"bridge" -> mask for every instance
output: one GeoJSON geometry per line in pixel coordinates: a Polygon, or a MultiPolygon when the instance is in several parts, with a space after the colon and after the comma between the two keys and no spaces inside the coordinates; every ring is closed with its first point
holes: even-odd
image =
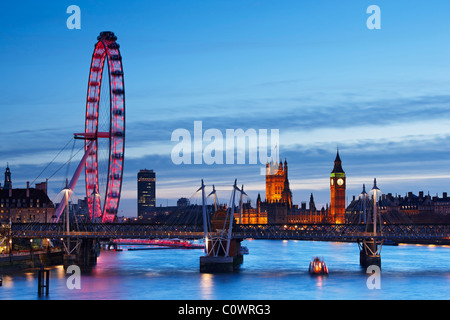
{"type": "MultiPolygon", "coordinates": [[[[389,224],[382,225],[376,234],[367,231],[365,224],[291,224],[281,225],[274,224],[260,225],[240,225],[234,224],[232,228],[232,238],[228,240],[223,237],[223,231],[210,232],[206,239],[203,229],[203,225],[169,225],[125,223],[87,223],[77,224],[68,232],[64,223],[33,223],[29,224],[13,223],[5,236],[11,239],[60,239],[64,245],[66,253],[70,256],[74,250],[84,250],[84,260],[88,260],[86,256],[92,255],[93,247],[101,242],[113,243],[116,239],[181,239],[186,240],[209,239],[220,239],[220,242],[234,242],[239,244],[245,239],[284,240],[323,241],[334,242],[354,242],[359,244],[361,252],[360,261],[363,266],[369,264],[380,264],[380,253],[382,244],[393,243],[450,245],[450,225],[443,225],[429,224],[423,225],[389,224]],[[72,242],[72,251],[69,247],[72,242]],[[82,243],[88,247],[83,248],[82,243]]],[[[221,254],[218,249],[215,258],[226,257],[225,250],[227,246],[223,245],[221,254]]],[[[207,253],[213,253],[211,247],[207,253]]],[[[75,258],[66,263],[72,263],[75,258]]],[[[96,262],[96,255],[92,259],[96,262]]]]}
{"type": "Polygon", "coordinates": [[[89,267],[96,264],[97,257],[96,250],[101,242],[116,246],[119,239],[160,239],[205,240],[205,256],[200,257],[200,271],[209,272],[234,270],[244,260],[239,251],[241,241],[246,239],[319,241],[336,242],[349,242],[358,243],[360,250],[360,264],[365,267],[373,264],[380,265],[381,261],[380,253],[382,244],[394,244],[398,243],[417,244],[450,245],[450,225],[442,224],[425,224],[421,225],[399,224],[381,224],[376,233],[372,230],[368,232],[368,224],[268,224],[264,225],[238,224],[234,219],[231,223],[231,237],[227,238],[228,229],[204,232],[205,225],[194,224],[190,225],[174,224],[170,225],[135,223],[82,223],[72,224],[69,232],[65,223],[14,223],[2,230],[2,236],[13,241],[17,239],[56,239],[61,241],[65,252],[63,265],[67,266],[74,263],[85,267],[89,267]]]}
{"type": "MultiPolygon", "coordinates": [[[[365,224],[278,224],[256,225],[248,224],[246,225],[234,225],[232,229],[232,238],[237,239],[294,240],[317,241],[342,242],[355,242],[374,238],[381,241],[398,243],[450,245],[450,225],[424,224],[425,225],[384,224],[375,236],[373,232],[367,232],[365,224]]],[[[71,231],[67,231],[64,223],[12,223],[10,234],[11,239],[59,238],[68,239],[100,239],[106,241],[114,239],[184,239],[189,240],[204,239],[203,225],[171,225],[124,223],[83,223],[73,227],[71,231]]],[[[216,236],[221,232],[212,232],[212,236],[216,236]]]]}

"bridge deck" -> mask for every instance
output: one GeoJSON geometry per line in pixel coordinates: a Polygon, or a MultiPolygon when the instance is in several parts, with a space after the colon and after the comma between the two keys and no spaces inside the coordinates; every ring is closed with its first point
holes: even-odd
{"type": "MultiPolygon", "coordinates": [[[[298,224],[296,225],[236,225],[233,229],[233,237],[243,239],[268,239],[291,240],[327,241],[336,242],[356,242],[364,239],[375,238],[382,240],[388,240],[399,243],[436,244],[450,244],[450,225],[438,225],[434,224],[422,225],[405,225],[399,224],[383,225],[380,232],[375,235],[365,231],[366,225],[342,224],[338,225],[330,224],[298,224]]],[[[34,223],[32,224],[12,224],[9,236],[13,238],[98,238],[102,239],[135,238],[145,238],[149,239],[162,238],[199,239],[203,238],[203,225],[171,225],[139,224],[81,224],[76,231],[66,232],[63,224],[43,223],[34,223]]]]}

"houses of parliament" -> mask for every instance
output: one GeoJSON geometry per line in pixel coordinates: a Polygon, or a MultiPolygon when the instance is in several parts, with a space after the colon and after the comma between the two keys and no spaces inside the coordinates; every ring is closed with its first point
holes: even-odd
{"type": "MultiPolygon", "coordinates": [[[[346,175],[340,158],[339,151],[337,151],[333,169],[330,174],[329,186],[330,190],[330,204],[318,209],[315,204],[313,194],[311,194],[308,206],[305,201],[299,206],[293,204],[291,191],[289,186],[288,169],[287,161],[276,163],[271,162],[266,164],[266,195],[263,202],[259,194],[255,208],[244,206],[242,224],[315,224],[328,223],[333,224],[360,223],[363,212],[363,199],[354,196],[351,202],[346,207],[346,175]]],[[[445,192],[441,193],[443,197],[427,195],[421,190],[417,196],[410,191],[404,196],[388,193],[379,197],[377,205],[382,221],[390,223],[405,223],[409,224],[432,223],[450,223],[450,196],[445,192]]],[[[373,197],[367,200],[366,207],[371,215],[373,205],[373,197]]]]}
{"type": "Polygon", "coordinates": [[[300,206],[292,204],[292,193],[289,186],[288,169],[288,165],[287,161],[277,163],[271,162],[266,164],[266,174],[265,178],[266,190],[266,194],[263,202],[259,193],[255,209],[249,205],[244,208],[242,215],[242,224],[285,224],[326,223],[331,223],[340,224],[345,223],[346,204],[345,200],[346,188],[346,178],[345,173],[342,167],[342,162],[338,151],[334,162],[334,166],[330,176],[330,206],[323,207],[319,209],[316,207],[313,194],[311,194],[308,206],[306,202],[302,202],[300,206]]]}

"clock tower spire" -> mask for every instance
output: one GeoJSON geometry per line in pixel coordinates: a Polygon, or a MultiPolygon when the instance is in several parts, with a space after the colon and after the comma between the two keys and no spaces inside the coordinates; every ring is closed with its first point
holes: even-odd
{"type": "Polygon", "coordinates": [[[337,150],[337,154],[334,163],[334,167],[331,173],[330,178],[331,205],[330,210],[330,219],[329,219],[331,223],[341,224],[345,223],[345,200],[346,182],[346,178],[345,173],[342,167],[342,162],[339,154],[339,150],[337,150]]]}

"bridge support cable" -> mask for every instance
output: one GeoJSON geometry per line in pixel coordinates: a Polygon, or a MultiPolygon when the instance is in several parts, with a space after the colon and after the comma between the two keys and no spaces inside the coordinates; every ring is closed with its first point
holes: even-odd
{"type": "Polygon", "coordinates": [[[217,210],[217,194],[214,184],[213,185],[213,190],[208,196],[209,198],[212,194],[214,198],[214,212],[218,211],[217,210]]]}
{"type": "Polygon", "coordinates": [[[72,193],[75,187],[81,173],[84,167],[87,157],[89,156],[93,149],[94,143],[91,141],[86,151],[75,172],[69,184],[68,185],[67,192],[65,192],[63,201],[61,201],[55,213],[55,217],[53,221],[53,223],[57,223],[59,221],[60,217],[66,206],[66,204],[72,193]]]}
{"type": "Polygon", "coordinates": [[[202,192],[202,207],[203,227],[203,236],[205,243],[205,253],[207,253],[207,243],[209,236],[210,231],[211,233],[211,228],[209,216],[207,212],[206,198],[205,195],[205,187],[203,179],[201,181],[201,186],[197,191],[197,192],[201,190],[202,192]]]}
{"type": "Polygon", "coordinates": [[[201,186],[197,191],[197,192],[201,190],[202,192],[202,213],[203,223],[203,227],[204,239],[205,237],[205,240],[208,235],[210,229],[209,220],[207,214],[206,202],[205,191],[205,187],[203,179],[201,181],[201,186]]]}
{"type": "MultiPolygon", "coordinates": [[[[232,231],[234,218],[235,204],[235,200],[236,190],[239,190],[237,186],[237,181],[236,179],[233,187],[232,196],[231,207],[227,209],[229,209],[230,214],[227,214],[227,218],[225,221],[225,225],[227,221],[228,218],[229,220],[228,232],[226,240],[227,245],[226,250],[226,256],[229,256],[230,245],[232,236],[232,231]]],[[[222,230],[225,230],[225,226],[224,224],[224,229],[222,230]]]]}
{"type": "Polygon", "coordinates": [[[247,195],[244,191],[244,186],[243,184],[240,190],[238,188],[238,192],[239,190],[241,194],[240,196],[239,209],[239,220],[238,224],[241,225],[242,221],[243,209],[243,198],[244,194],[246,197],[247,195]]]}
{"type": "Polygon", "coordinates": [[[46,169],[50,167],[51,163],[52,165],[56,159],[66,148],[73,139],[74,138],[70,138],[68,142],[65,145],[56,155],[42,170],[38,175],[30,184],[31,185],[33,185],[40,176],[44,173],[46,169]]]}

